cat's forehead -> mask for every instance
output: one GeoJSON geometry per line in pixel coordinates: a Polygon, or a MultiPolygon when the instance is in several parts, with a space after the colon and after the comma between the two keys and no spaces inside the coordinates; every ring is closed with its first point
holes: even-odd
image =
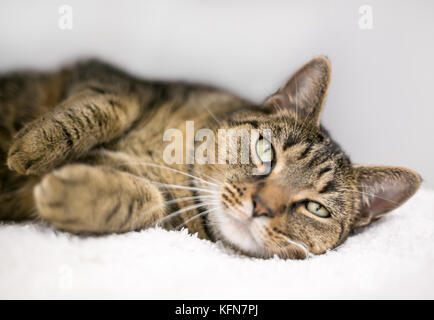
{"type": "Polygon", "coordinates": [[[328,132],[321,126],[319,126],[315,123],[300,119],[292,115],[279,115],[265,116],[254,118],[246,118],[243,123],[248,123],[262,132],[268,131],[271,132],[271,137],[273,144],[285,150],[289,149],[291,147],[302,144],[309,144],[311,147],[316,146],[319,148],[328,149],[334,155],[345,154],[342,150],[331,138],[328,132]]]}
{"type": "Polygon", "coordinates": [[[337,143],[332,139],[327,131],[321,125],[301,119],[291,113],[269,114],[250,112],[246,113],[238,114],[229,122],[232,127],[247,126],[253,129],[257,129],[262,134],[268,138],[278,153],[289,161],[296,159],[301,160],[305,158],[315,158],[308,162],[303,163],[308,167],[327,161],[337,161],[337,167],[341,167],[345,164],[349,164],[350,160],[337,143]]]}
{"type": "Polygon", "coordinates": [[[292,116],[271,116],[273,117],[263,117],[257,126],[261,131],[268,130],[272,131],[271,141],[276,154],[276,170],[280,179],[293,188],[302,190],[308,187],[312,188],[317,192],[324,195],[336,193],[346,186],[347,183],[346,176],[351,173],[351,164],[349,159],[337,143],[333,141],[328,132],[322,127],[310,122],[300,120],[292,116]]]}

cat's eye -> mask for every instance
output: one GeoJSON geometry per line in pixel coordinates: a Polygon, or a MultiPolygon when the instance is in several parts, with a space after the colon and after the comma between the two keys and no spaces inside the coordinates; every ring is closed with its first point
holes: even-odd
{"type": "Polygon", "coordinates": [[[260,160],[264,163],[268,163],[272,161],[273,159],[273,149],[271,144],[267,139],[261,138],[257,140],[256,147],[256,152],[260,160]]]}
{"type": "Polygon", "coordinates": [[[330,214],[328,210],[322,205],[316,202],[312,201],[307,201],[305,205],[307,210],[311,213],[315,215],[323,218],[327,218],[330,217],[330,214]]]}

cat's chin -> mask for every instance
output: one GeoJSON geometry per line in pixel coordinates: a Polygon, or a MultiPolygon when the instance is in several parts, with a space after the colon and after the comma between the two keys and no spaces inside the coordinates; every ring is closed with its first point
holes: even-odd
{"type": "Polygon", "coordinates": [[[250,224],[249,217],[245,216],[238,212],[230,211],[220,208],[208,216],[211,222],[211,227],[220,240],[227,243],[236,248],[249,255],[256,256],[263,256],[263,247],[260,245],[252,232],[250,224]]]}

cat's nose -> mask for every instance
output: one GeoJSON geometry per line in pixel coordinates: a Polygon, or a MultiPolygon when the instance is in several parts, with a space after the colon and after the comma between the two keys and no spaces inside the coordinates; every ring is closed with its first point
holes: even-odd
{"type": "Polygon", "coordinates": [[[271,217],[273,216],[273,212],[270,208],[266,206],[259,195],[255,194],[252,195],[253,211],[252,216],[255,217],[259,217],[264,216],[271,217]]]}

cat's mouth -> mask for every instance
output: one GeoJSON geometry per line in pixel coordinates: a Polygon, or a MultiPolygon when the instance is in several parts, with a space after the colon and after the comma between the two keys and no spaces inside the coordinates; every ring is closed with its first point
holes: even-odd
{"type": "Polygon", "coordinates": [[[279,256],[283,258],[308,258],[309,252],[305,245],[298,243],[282,232],[278,233],[275,229],[276,220],[272,212],[266,210],[271,210],[258,194],[256,185],[226,183],[215,189],[212,196],[203,195],[207,210],[205,211],[207,215],[206,224],[208,229],[213,235],[215,240],[221,241],[228,246],[236,249],[247,255],[260,258],[270,258],[277,254],[279,256]]]}
{"type": "Polygon", "coordinates": [[[216,210],[210,214],[211,226],[222,241],[227,242],[231,245],[247,253],[255,255],[263,255],[264,249],[255,233],[254,222],[250,213],[252,209],[252,202],[244,201],[241,206],[235,207],[230,207],[221,202],[216,210]]]}
{"type": "Polygon", "coordinates": [[[244,199],[239,198],[229,198],[228,194],[222,191],[226,188],[224,186],[218,193],[218,200],[211,205],[207,216],[208,226],[215,238],[247,255],[262,258],[271,258],[276,254],[284,259],[291,258],[299,258],[304,259],[308,257],[310,253],[304,244],[295,241],[288,237],[281,234],[274,234],[273,228],[270,225],[270,217],[257,214],[258,206],[255,202],[255,197],[252,195],[249,187],[243,188],[244,195],[244,199]]]}

